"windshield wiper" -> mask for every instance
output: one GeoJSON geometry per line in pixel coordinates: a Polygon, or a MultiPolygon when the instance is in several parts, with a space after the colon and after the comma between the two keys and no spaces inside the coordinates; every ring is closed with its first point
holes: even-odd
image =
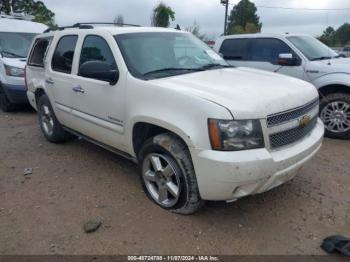
{"type": "Polygon", "coordinates": [[[196,69],[201,70],[207,70],[215,68],[231,68],[234,66],[228,65],[224,65],[216,63],[211,63],[213,64],[207,64],[196,69]]]}
{"type": "Polygon", "coordinates": [[[213,63],[214,64],[209,64],[196,68],[176,68],[178,67],[171,68],[166,68],[155,70],[150,71],[143,74],[143,76],[146,76],[158,73],[171,72],[177,72],[181,71],[190,72],[198,72],[208,70],[214,68],[232,68],[233,66],[228,65],[224,65],[213,63]]]}
{"type": "Polygon", "coordinates": [[[156,73],[170,72],[173,71],[203,71],[202,69],[190,68],[164,68],[162,69],[154,70],[144,73],[143,76],[145,76],[156,73]]]}
{"type": "Polygon", "coordinates": [[[328,56],[321,56],[323,57],[319,57],[311,59],[311,61],[323,60],[332,59],[332,57],[328,56]]]}
{"type": "Polygon", "coordinates": [[[8,51],[1,51],[1,54],[5,54],[18,58],[26,58],[24,56],[16,54],[17,53],[13,53],[8,51]]]}

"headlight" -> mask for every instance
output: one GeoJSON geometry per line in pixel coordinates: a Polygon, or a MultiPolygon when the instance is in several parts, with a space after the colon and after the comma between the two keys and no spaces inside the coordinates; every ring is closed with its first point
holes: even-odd
{"type": "Polygon", "coordinates": [[[259,120],[223,120],[209,119],[208,122],[210,139],[213,150],[226,151],[233,151],[260,148],[264,148],[264,140],[261,125],[259,120]]]}
{"type": "Polygon", "coordinates": [[[5,67],[6,75],[16,77],[24,77],[24,69],[11,66],[7,65],[5,65],[5,67]]]}

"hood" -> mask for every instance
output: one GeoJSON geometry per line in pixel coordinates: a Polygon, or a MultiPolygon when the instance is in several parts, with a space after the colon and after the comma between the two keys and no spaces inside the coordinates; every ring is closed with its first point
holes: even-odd
{"type": "Polygon", "coordinates": [[[313,70],[320,71],[320,73],[328,74],[331,73],[350,73],[350,58],[338,58],[334,59],[328,60],[315,61],[311,61],[309,64],[308,68],[309,70],[313,70]]]}
{"type": "Polygon", "coordinates": [[[258,70],[246,68],[228,68],[226,69],[210,70],[154,80],[151,82],[162,87],[174,89],[176,91],[199,97],[215,103],[227,108],[231,113],[235,119],[257,119],[266,118],[268,115],[281,112],[301,106],[313,100],[318,97],[317,89],[312,85],[304,81],[274,73],[258,70]]]}
{"type": "Polygon", "coordinates": [[[11,58],[3,57],[2,59],[4,63],[5,64],[11,66],[20,68],[24,69],[26,64],[26,58],[11,58]]]}

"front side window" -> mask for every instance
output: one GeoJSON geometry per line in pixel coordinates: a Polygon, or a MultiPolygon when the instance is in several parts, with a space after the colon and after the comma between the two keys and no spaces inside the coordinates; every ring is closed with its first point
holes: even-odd
{"type": "Polygon", "coordinates": [[[311,61],[316,60],[330,59],[332,58],[339,57],[339,55],[334,51],[315,38],[310,36],[291,36],[286,38],[311,61]]]}
{"type": "Polygon", "coordinates": [[[219,52],[222,54],[225,59],[232,60],[247,60],[247,57],[249,45],[249,39],[239,38],[237,39],[229,39],[225,40],[222,44],[219,52]]]}
{"type": "Polygon", "coordinates": [[[268,62],[272,64],[277,65],[278,63],[278,59],[280,54],[293,54],[295,57],[294,53],[289,46],[282,41],[278,39],[270,38],[258,38],[253,40],[254,43],[251,50],[251,61],[268,62]]]}
{"type": "Polygon", "coordinates": [[[205,44],[191,34],[172,32],[167,33],[159,32],[155,33],[135,33],[123,34],[115,36],[117,42],[130,72],[136,77],[147,80],[152,79],[166,77],[200,71],[213,69],[228,66],[228,65],[221,57],[205,44]]]}
{"type": "Polygon", "coordinates": [[[26,58],[28,54],[31,44],[36,34],[30,33],[22,33],[4,32],[0,32],[0,52],[4,57],[13,58],[26,58]]]}
{"type": "Polygon", "coordinates": [[[110,48],[108,44],[102,37],[93,35],[90,35],[85,38],[82,48],[80,60],[80,65],[81,65],[87,62],[94,61],[100,61],[106,63],[109,67],[110,70],[116,70],[117,68],[116,64],[115,59],[110,48]]]}
{"type": "Polygon", "coordinates": [[[74,35],[70,35],[66,36],[63,36],[59,41],[53,56],[52,63],[52,68],[55,72],[56,71],[69,74],[71,73],[74,54],[78,36],[74,35]]]}

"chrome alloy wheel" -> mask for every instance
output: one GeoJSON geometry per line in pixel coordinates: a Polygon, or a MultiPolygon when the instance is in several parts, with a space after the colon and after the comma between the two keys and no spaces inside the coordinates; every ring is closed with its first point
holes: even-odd
{"type": "Polygon", "coordinates": [[[327,130],[331,132],[337,133],[341,133],[346,132],[350,130],[350,106],[347,102],[339,101],[335,101],[328,104],[327,104],[321,112],[320,116],[324,123],[327,130]]]}
{"type": "Polygon", "coordinates": [[[44,104],[44,106],[43,104],[40,111],[41,117],[41,124],[45,133],[49,136],[50,136],[53,134],[54,122],[51,111],[50,110],[48,106],[44,104]]]}
{"type": "Polygon", "coordinates": [[[172,161],[168,159],[168,157],[156,153],[152,153],[144,158],[142,169],[142,176],[146,187],[149,193],[154,200],[160,205],[166,207],[170,207],[174,206],[177,202],[179,198],[180,194],[180,180],[179,175],[175,168],[172,165],[172,161]]]}

